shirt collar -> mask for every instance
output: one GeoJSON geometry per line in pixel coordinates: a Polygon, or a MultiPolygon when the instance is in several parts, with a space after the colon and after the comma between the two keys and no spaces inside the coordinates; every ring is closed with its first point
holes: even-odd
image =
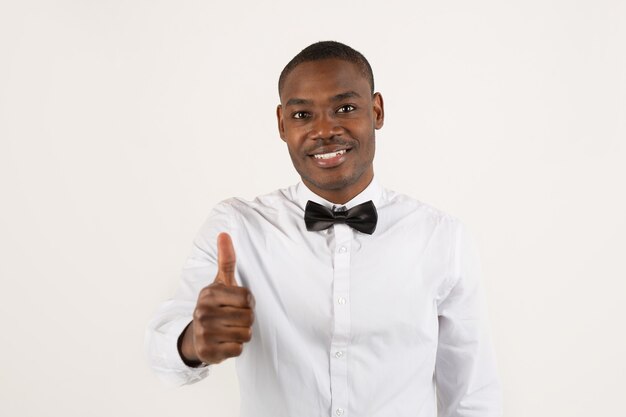
{"type": "Polygon", "coordinates": [[[316,194],[312,191],[301,181],[296,185],[296,196],[298,205],[303,209],[305,208],[307,201],[311,200],[312,201],[322,205],[331,209],[335,206],[344,206],[349,209],[357,205],[371,200],[375,206],[378,206],[381,199],[382,192],[382,188],[375,177],[364,190],[348,202],[342,205],[336,204],[325,199],[316,194]]]}

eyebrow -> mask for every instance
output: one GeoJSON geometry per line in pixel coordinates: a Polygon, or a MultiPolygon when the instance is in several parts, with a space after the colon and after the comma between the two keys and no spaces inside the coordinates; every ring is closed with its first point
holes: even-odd
{"type": "Polygon", "coordinates": [[[357,92],[353,91],[349,91],[333,96],[330,101],[340,101],[351,98],[359,98],[361,97],[357,92]]]}
{"type": "Polygon", "coordinates": [[[306,105],[311,104],[312,104],[312,101],[310,100],[298,98],[292,98],[287,101],[286,106],[306,105]]]}
{"type": "MultiPolygon", "coordinates": [[[[352,91],[342,93],[338,94],[330,98],[330,101],[336,102],[351,98],[358,98],[362,97],[356,92],[352,91]]],[[[286,106],[309,105],[313,103],[313,101],[308,99],[298,98],[292,98],[287,101],[286,106]]]]}

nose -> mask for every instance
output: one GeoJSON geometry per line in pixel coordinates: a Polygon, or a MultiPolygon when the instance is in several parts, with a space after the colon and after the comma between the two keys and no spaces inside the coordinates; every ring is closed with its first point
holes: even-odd
{"type": "Polygon", "coordinates": [[[343,129],[336,118],[331,115],[320,115],[315,118],[311,124],[311,129],[309,133],[309,138],[315,140],[327,140],[342,133],[343,129]]]}

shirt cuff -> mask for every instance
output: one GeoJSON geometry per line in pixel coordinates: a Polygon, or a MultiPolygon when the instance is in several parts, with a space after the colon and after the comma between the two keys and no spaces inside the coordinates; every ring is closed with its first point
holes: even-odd
{"type": "Polygon", "coordinates": [[[179,317],[166,323],[150,327],[146,336],[146,343],[147,355],[151,362],[151,366],[161,379],[168,383],[179,386],[181,385],[192,384],[201,380],[207,376],[209,372],[209,366],[190,367],[183,362],[178,349],[178,338],[186,327],[191,321],[192,317],[179,317]]]}

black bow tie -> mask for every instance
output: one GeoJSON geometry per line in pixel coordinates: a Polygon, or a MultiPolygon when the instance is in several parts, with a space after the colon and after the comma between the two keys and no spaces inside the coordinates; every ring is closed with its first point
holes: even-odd
{"type": "Polygon", "coordinates": [[[353,207],[347,210],[345,208],[337,210],[331,210],[324,206],[309,200],[306,205],[304,218],[306,225],[308,231],[319,231],[327,229],[337,223],[344,223],[361,232],[371,235],[376,230],[377,216],[377,212],[375,206],[371,200],[353,207]]]}

